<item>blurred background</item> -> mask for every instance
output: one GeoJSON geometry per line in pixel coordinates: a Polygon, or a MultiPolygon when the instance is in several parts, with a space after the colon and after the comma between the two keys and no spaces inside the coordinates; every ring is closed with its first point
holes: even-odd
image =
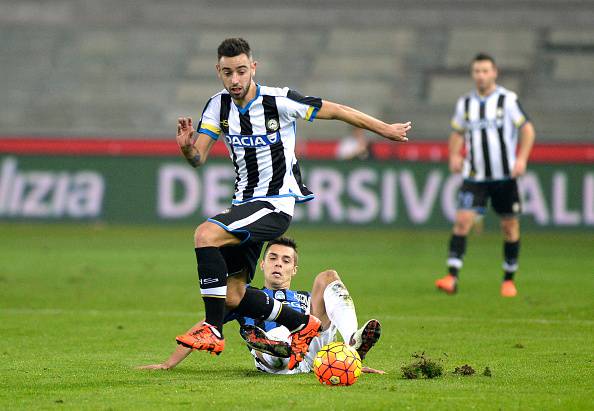
{"type": "Polygon", "coordinates": [[[540,226],[590,227],[594,225],[594,30],[594,2],[573,0],[430,0],[426,1],[398,0],[255,1],[245,2],[172,0],[168,1],[64,0],[22,1],[0,0],[0,219],[101,219],[105,221],[196,221],[196,211],[204,216],[226,207],[233,178],[228,169],[224,145],[216,144],[212,166],[190,176],[174,142],[175,119],[182,114],[198,118],[207,99],[222,88],[215,74],[216,48],[225,37],[240,36],[248,40],[259,63],[256,78],[263,85],[284,86],[352,106],[391,122],[413,120],[412,140],[405,145],[390,145],[371,135],[359,135],[340,122],[320,121],[299,125],[299,148],[308,184],[335,194],[336,202],[313,202],[298,219],[315,222],[448,225],[453,213],[455,190],[459,181],[449,175],[446,165],[449,125],[456,98],[472,88],[468,63],[479,50],[494,55],[500,68],[500,84],[517,92],[538,133],[530,174],[522,182],[528,220],[540,226]],[[93,203],[77,199],[76,184],[79,172],[94,169],[93,203]],[[35,202],[26,195],[32,191],[37,171],[53,177],[53,188],[35,202]],[[356,165],[358,174],[352,175],[353,165],[342,165],[334,159],[375,160],[356,165]],[[147,215],[143,217],[132,211],[131,191],[147,215]],[[226,179],[214,193],[212,177],[226,179]],[[87,213],[76,207],[71,204],[87,205],[87,213]],[[73,198],[61,195],[67,186],[73,198]],[[65,181],[59,173],[70,173],[65,181]]]}
{"type": "MultiPolygon", "coordinates": [[[[516,91],[537,126],[539,140],[594,141],[594,1],[559,0],[500,0],[358,1],[352,0],[248,2],[175,0],[171,1],[59,0],[27,1],[0,0],[0,135],[104,136],[149,138],[171,136],[176,116],[184,113],[199,116],[205,100],[221,88],[214,71],[217,46],[224,37],[242,36],[250,42],[259,63],[257,78],[262,84],[288,86],[307,94],[347,103],[386,119],[415,121],[414,139],[445,139],[455,98],[469,89],[468,63],[479,49],[495,55],[501,70],[500,84],[516,91]]],[[[320,122],[314,127],[303,127],[302,132],[306,138],[336,138],[347,131],[339,122],[320,122]]]]}

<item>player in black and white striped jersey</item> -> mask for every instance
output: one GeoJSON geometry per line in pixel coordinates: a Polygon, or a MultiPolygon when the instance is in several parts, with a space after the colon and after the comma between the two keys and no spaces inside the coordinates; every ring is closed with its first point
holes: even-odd
{"type": "Polygon", "coordinates": [[[196,229],[194,238],[201,292],[205,304],[206,322],[175,339],[178,343],[191,348],[218,354],[225,348],[222,331],[225,308],[234,309],[239,315],[265,321],[275,312],[275,321],[292,331],[292,353],[288,369],[293,369],[302,360],[312,338],[319,332],[320,320],[285,307],[276,313],[272,299],[260,291],[244,287],[253,277],[257,260],[264,242],[281,236],[289,226],[296,201],[308,201],[314,197],[303,184],[294,150],[295,142],[296,120],[335,119],[372,131],[393,141],[407,141],[406,136],[411,127],[410,123],[388,124],[352,108],[313,97],[306,97],[290,89],[260,86],[253,81],[257,63],[253,60],[248,42],[239,38],[232,38],[222,42],[218,49],[217,73],[225,89],[212,97],[206,105],[199,124],[197,140],[193,139],[194,131],[191,118],[178,118],[176,139],[185,158],[194,167],[204,164],[216,139],[223,138],[236,171],[235,190],[232,207],[202,224],[196,229]]]}
{"type": "Polygon", "coordinates": [[[504,240],[504,280],[501,287],[501,295],[513,298],[517,293],[514,281],[514,275],[518,267],[520,233],[518,217],[521,211],[521,201],[516,179],[524,173],[535,136],[534,128],[521,106],[515,93],[496,84],[498,71],[494,59],[487,54],[477,54],[472,63],[472,76],[477,89],[459,98],[451,124],[453,129],[449,141],[451,172],[462,172],[464,180],[458,194],[458,208],[449,247],[448,275],[436,281],[437,288],[450,294],[457,292],[458,273],[462,266],[466,247],[466,238],[478,213],[482,214],[485,210],[489,199],[494,210],[500,217],[504,240]],[[461,153],[464,146],[466,157],[461,153]]]}
{"type": "Polygon", "coordinates": [[[297,92],[286,88],[275,88],[255,84],[256,95],[245,107],[239,107],[233,102],[230,94],[225,89],[211,98],[204,109],[198,131],[209,135],[212,139],[217,140],[222,134],[236,171],[235,191],[232,204],[240,204],[257,199],[272,201],[284,212],[292,215],[292,206],[295,201],[302,202],[313,199],[313,194],[302,184],[299,167],[295,154],[296,131],[295,122],[298,118],[313,121],[322,105],[322,100],[315,97],[304,97],[297,92]],[[283,202],[282,198],[290,198],[283,202]]]}

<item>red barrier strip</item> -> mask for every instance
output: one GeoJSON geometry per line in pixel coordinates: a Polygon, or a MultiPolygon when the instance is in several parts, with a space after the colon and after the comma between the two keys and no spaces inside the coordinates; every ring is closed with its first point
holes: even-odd
{"type": "MultiPolygon", "coordinates": [[[[78,156],[179,156],[179,150],[174,140],[107,139],[43,138],[0,138],[0,153],[20,155],[55,155],[78,156]]],[[[379,142],[372,144],[373,157],[380,160],[386,160],[442,162],[447,160],[447,143],[443,141],[424,141],[401,143],[379,142]]],[[[553,163],[557,164],[570,163],[594,164],[594,144],[582,143],[539,143],[534,147],[530,161],[537,163],[553,163]]],[[[320,159],[329,160],[334,159],[337,148],[337,141],[305,141],[298,146],[299,157],[305,159],[320,159]]],[[[215,157],[228,156],[226,148],[222,143],[218,143],[213,146],[211,156],[215,157]]]]}

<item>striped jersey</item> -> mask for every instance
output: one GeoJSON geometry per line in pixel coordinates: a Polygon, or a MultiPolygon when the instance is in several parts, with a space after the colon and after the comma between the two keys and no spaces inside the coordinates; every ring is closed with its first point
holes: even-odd
{"type": "Polygon", "coordinates": [[[480,96],[475,90],[459,98],[456,105],[456,109],[451,124],[453,129],[465,136],[465,143],[466,155],[463,170],[463,177],[468,180],[481,181],[503,180],[511,178],[511,172],[515,164],[518,135],[518,130],[529,120],[521,106],[515,93],[498,85],[496,90],[488,96],[480,96]]]}
{"type": "Polygon", "coordinates": [[[315,97],[306,97],[288,88],[279,88],[257,85],[256,96],[242,108],[236,105],[227,91],[223,90],[211,97],[204,108],[201,120],[197,128],[199,133],[204,133],[217,140],[222,136],[234,166],[236,174],[233,199],[233,204],[240,204],[247,201],[258,200],[291,199],[292,203],[313,200],[313,195],[302,182],[299,166],[295,153],[296,135],[296,119],[303,119],[313,121],[322,105],[322,99],[315,97]]]}

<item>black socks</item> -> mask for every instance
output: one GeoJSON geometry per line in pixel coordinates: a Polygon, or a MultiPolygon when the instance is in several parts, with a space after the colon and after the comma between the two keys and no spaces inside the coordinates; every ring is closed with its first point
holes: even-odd
{"type": "Polygon", "coordinates": [[[227,290],[227,269],[226,264],[218,248],[214,247],[204,247],[195,249],[198,266],[198,270],[201,292],[205,307],[205,321],[218,329],[222,338],[222,333],[225,310],[225,302],[227,290]]]}
{"type": "Polygon", "coordinates": [[[452,234],[449,244],[449,251],[447,263],[448,269],[448,273],[456,277],[463,264],[463,259],[466,249],[466,236],[463,236],[452,234]]]}
{"type": "Polygon", "coordinates": [[[503,265],[504,275],[504,280],[513,280],[515,273],[518,268],[518,260],[519,254],[520,242],[519,240],[514,242],[504,242],[503,252],[504,254],[504,261],[503,265]]]}
{"type": "Polygon", "coordinates": [[[283,304],[269,296],[262,291],[252,288],[247,288],[244,297],[234,312],[242,316],[252,318],[255,320],[274,321],[286,327],[292,332],[306,324],[308,320],[308,316],[297,311],[283,304]]]}

